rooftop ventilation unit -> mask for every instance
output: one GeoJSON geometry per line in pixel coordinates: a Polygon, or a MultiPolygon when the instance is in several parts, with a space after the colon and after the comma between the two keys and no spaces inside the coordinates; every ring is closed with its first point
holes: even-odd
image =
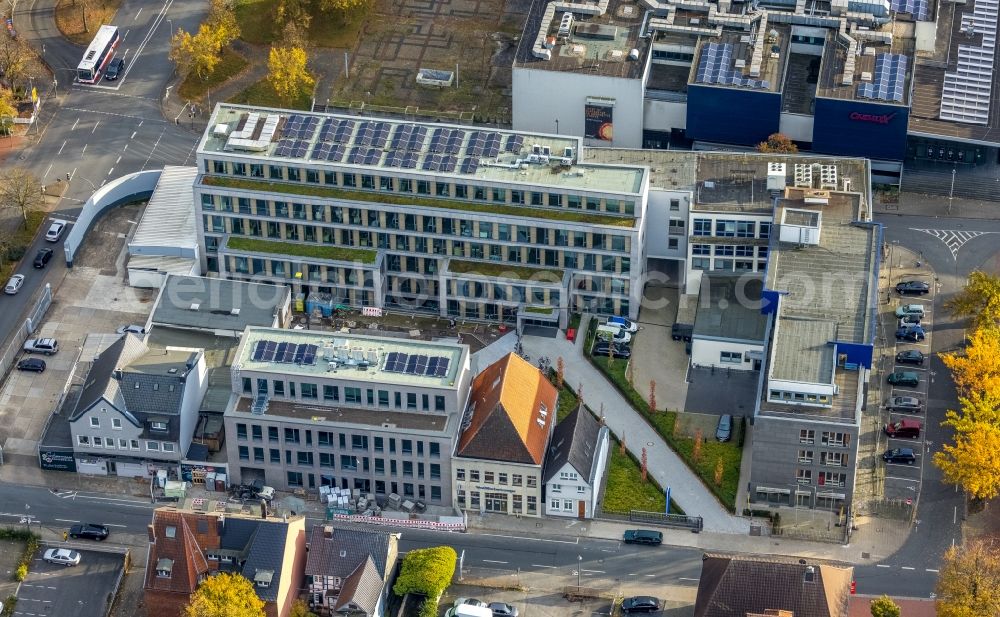
{"type": "Polygon", "coordinates": [[[568,38],[571,34],[574,17],[571,12],[566,12],[562,16],[558,33],[559,37],[564,38],[568,38]]]}
{"type": "Polygon", "coordinates": [[[784,190],[786,182],[786,164],[782,162],[768,162],[767,185],[767,191],[780,191],[784,190]]]}
{"type": "Polygon", "coordinates": [[[870,72],[862,72],[860,78],[862,82],[871,82],[873,77],[872,73],[870,72]]]}
{"type": "Polygon", "coordinates": [[[798,188],[813,188],[813,176],[812,167],[807,164],[796,163],[794,169],[794,186],[798,188]]]}
{"type": "Polygon", "coordinates": [[[199,303],[192,303],[189,308],[189,309],[193,311],[197,311],[201,308],[199,303]]]}

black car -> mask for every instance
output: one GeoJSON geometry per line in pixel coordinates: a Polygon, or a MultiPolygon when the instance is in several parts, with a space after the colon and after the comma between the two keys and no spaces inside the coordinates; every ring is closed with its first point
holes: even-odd
{"type": "Polygon", "coordinates": [[[119,58],[115,57],[109,64],[105,72],[105,80],[114,81],[121,75],[125,68],[125,62],[123,58],[119,58]]]}
{"type": "Polygon", "coordinates": [[[37,358],[27,358],[18,362],[16,366],[17,369],[23,371],[31,371],[41,373],[45,371],[46,367],[45,361],[37,358]]]}
{"type": "Polygon", "coordinates": [[[621,606],[623,613],[653,612],[659,610],[660,604],[657,598],[649,596],[636,596],[624,599],[621,606]]]}
{"type": "Polygon", "coordinates": [[[633,529],[635,530],[626,530],[623,535],[623,542],[626,544],[642,544],[654,546],[661,545],[663,537],[661,532],[653,530],[633,529]]]}
{"type": "Polygon", "coordinates": [[[895,335],[897,340],[916,342],[921,342],[925,340],[925,332],[922,327],[910,325],[898,328],[895,335]]]}
{"type": "Polygon", "coordinates": [[[897,448],[885,451],[882,456],[883,460],[887,463],[912,465],[916,462],[914,450],[910,448],[897,448]]]}
{"type": "Polygon", "coordinates": [[[896,364],[904,364],[923,365],[926,356],[921,351],[912,349],[898,352],[895,357],[896,364]]]}
{"type": "Polygon", "coordinates": [[[53,250],[49,248],[42,248],[37,253],[33,261],[34,268],[44,268],[51,259],[53,255],[53,250]]]}
{"type": "Polygon", "coordinates": [[[79,538],[103,541],[109,536],[109,530],[106,526],[97,524],[81,524],[72,526],[69,531],[69,536],[73,538],[79,538]]]}
{"type": "Polygon", "coordinates": [[[904,281],[897,284],[895,288],[900,295],[914,294],[915,295],[923,295],[929,293],[930,289],[929,283],[922,281],[904,281]]]}
{"type": "Polygon", "coordinates": [[[605,340],[599,340],[593,344],[592,355],[597,356],[609,356],[609,346],[611,346],[611,353],[614,358],[625,359],[630,358],[631,352],[630,348],[627,344],[621,343],[611,343],[605,340]]]}

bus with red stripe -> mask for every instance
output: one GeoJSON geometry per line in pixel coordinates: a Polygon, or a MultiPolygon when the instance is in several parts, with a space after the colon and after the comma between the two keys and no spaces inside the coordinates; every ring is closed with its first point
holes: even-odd
{"type": "Polygon", "coordinates": [[[100,79],[105,67],[114,55],[114,52],[120,41],[119,31],[117,27],[110,25],[102,25],[95,37],[87,49],[77,69],[77,81],[84,83],[97,83],[100,79]]]}

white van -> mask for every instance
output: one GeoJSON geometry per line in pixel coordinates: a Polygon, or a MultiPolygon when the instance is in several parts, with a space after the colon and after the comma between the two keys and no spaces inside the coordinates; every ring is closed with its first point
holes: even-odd
{"type": "Polygon", "coordinates": [[[469,604],[461,604],[450,609],[446,613],[446,617],[493,617],[493,613],[491,609],[486,606],[477,606],[469,604]]]}
{"type": "Polygon", "coordinates": [[[599,325],[597,331],[597,339],[610,339],[619,343],[629,343],[632,335],[619,326],[611,324],[599,325]]]}

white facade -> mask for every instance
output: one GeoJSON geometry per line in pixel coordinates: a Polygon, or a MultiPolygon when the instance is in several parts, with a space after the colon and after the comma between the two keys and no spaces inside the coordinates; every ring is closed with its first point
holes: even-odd
{"type": "Polygon", "coordinates": [[[545,515],[583,518],[588,519],[593,518],[597,508],[601,482],[604,476],[609,450],[609,442],[606,429],[602,431],[594,463],[593,485],[585,476],[580,475],[571,464],[567,463],[558,471],[546,485],[546,500],[545,515]]]}
{"type": "Polygon", "coordinates": [[[689,209],[692,194],[688,191],[667,191],[651,188],[648,200],[646,224],[646,258],[684,260],[687,255],[687,241],[689,209]]]}
{"type": "MultiPolygon", "coordinates": [[[[739,272],[764,272],[767,263],[768,247],[766,241],[770,236],[773,214],[749,214],[733,212],[709,212],[692,210],[689,215],[689,244],[687,252],[685,294],[697,294],[701,284],[702,271],[739,272]],[[719,238],[730,238],[732,243],[718,240],[719,238]],[[707,238],[704,243],[698,241],[699,236],[707,238]]],[[[766,199],[765,195],[754,199],[766,199]]]]}
{"type": "Polygon", "coordinates": [[[452,478],[455,507],[475,513],[489,512],[537,517],[541,515],[542,485],[542,466],[459,457],[455,456],[452,461],[452,478]]]}
{"type": "Polygon", "coordinates": [[[758,363],[763,357],[764,344],[729,340],[715,340],[693,336],[692,340],[691,363],[696,366],[748,371],[756,369],[755,359],[758,363]]]}

